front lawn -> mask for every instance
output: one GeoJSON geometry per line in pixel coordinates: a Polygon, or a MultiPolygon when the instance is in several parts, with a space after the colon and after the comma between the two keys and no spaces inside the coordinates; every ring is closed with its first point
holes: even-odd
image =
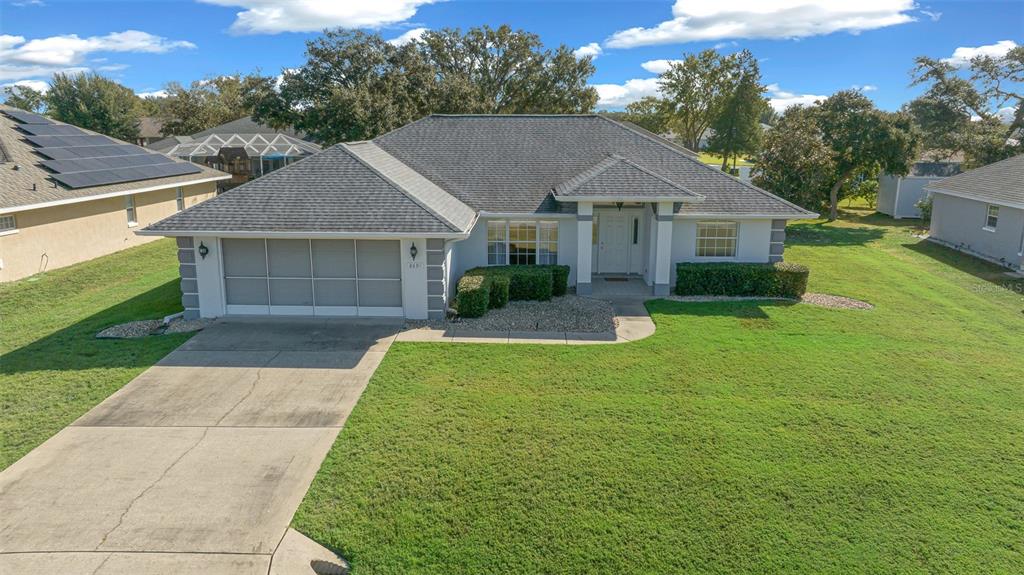
{"type": "Polygon", "coordinates": [[[835,310],[779,303],[648,304],[659,331],[646,341],[614,346],[513,346],[398,343],[392,347],[348,421],[294,519],[296,528],[350,558],[353,574],[464,573],[1020,573],[1024,564],[1024,421],[1022,282],[1012,284],[998,269],[916,239],[889,220],[871,217],[833,224],[805,223],[791,228],[787,259],[811,266],[811,290],[861,298],[878,306],[873,311],[835,310]]]}
{"type": "Polygon", "coordinates": [[[93,407],[187,339],[190,333],[130,340],[96,340],[94,334],[107,326],[132,320],[158,318],[181,310],[175,241],[161,240],[17,282],[0,285],[0,470],[8,466],[93,407]]]}

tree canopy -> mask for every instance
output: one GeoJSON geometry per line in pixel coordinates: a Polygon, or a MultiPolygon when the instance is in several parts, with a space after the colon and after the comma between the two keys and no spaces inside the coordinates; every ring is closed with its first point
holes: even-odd
{"type": "Polygon", "coordinates": [[[807,207],[828,206],[830,220],[836,219],[841,190],[854,188],[863,179],[875,177],[880,171],[900,175],[907,173],[916,154],[919,141],[909,116],[903,113],[886,113],[876,109],[871,101],[858,91],[848,90],[839,92],[809,108],[790,108],[769,134],[755,170],[756,183],[777,194],[807,207]],[[812,159],[820,168],[809,165],[807,157],[812,159]]]}
{"type": "Polygon", "coordinates": [[[131,141],[137,137],[139,120],[141,116],[138,98],[132,90],[111,80],[95,74],[81,74],[73,75],[58,73],[53,76],[50,89],[46,96],[47,113],[55,119],[116,138],[131,141]]]}
{"type": "Polygon", "coordinates": [[[166,134],[185,135],[193,134],[251,114],[251,106],[247,94],[256,86],[262,86],[259,76],[245,76],[236,74],[219,76],[192,82],[188,89],[174,81],[166,86],[167,96],[156,100],[157,114],[163,121],[163,129],[166,134]]]}
{"type": "Polygon", "coordinates": [[[920,131],[924,145],[928,152],[938,156],[947,156],[960,152],[964,154],[966,167],[977,167],[1020,153],[1022,149],[1019,136],[1024,126],[1024,45],[1011,49],[1003,58],[984,55],[973,58],[965,68],[948,61],[924,57],[916,57],[910,85],[926,87],[925,94],[903,106],[920,131]]]}
{"type": "Polygon", "coordinates": [[[7,105],[24,110],[37,113],[42,111],[45,106],[45,95],[41,92],[29,86],[21,85],[8,86],[3,88],[4,100],[7,105]]]}
{"type": "Polygon", "coordinates": [[[278,87],[276,78],[265,77],[249,83],[246,98],[257,120],[273,126],[292,126],[324,144],[370,138],[432,113],[578,113],[593,110],[598,93],[586,83],[595,70],[589,57],[577,59],[566,45],[553,50],[546,49],[537,35],[502,26],[474,28],[464,33],[456,28],[425,32],[419,39],[399,46],[389,43],[378,34],[342,29],[332,30],[307,43],[307,61],[302,67],[284,72],[278,87]]]}
{"type": "Polygon", "coordinates": [[[711,48],[696,54],[687,54],[682,61],[672,63],[667,71],[661,74],[659,83],[663,99],[668,111],[669,126],[683,145],[693,150],[698,150],[702,136],[722,114],[728,101],[734,94],[740,78],[747,74],[756,75],[758,84],[760,80],[756,67],[756,61],[747,49],[734,54],[723,55],[711,48]]]}
{"type": "Polygon", "coordinates": [[[732,81],[733,88],[726,98],[719,114],[712,122],[710,127],[713,132],[708,141],[708,150],[723,157],[722,170],[726,171],[730,158],[734,161],[741,155],[753,155],[759,151],[762,137],[760,119],[765,109],[770,109],[767,101],[764,97],[765,87],[761,85],[759,67],[756,60],[750,52],[744,50],[737,55],[732,81]]]}

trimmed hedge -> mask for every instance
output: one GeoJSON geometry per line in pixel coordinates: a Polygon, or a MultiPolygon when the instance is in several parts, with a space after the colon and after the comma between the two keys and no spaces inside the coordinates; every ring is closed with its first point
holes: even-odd
{"type": "Polygon", "coordinates": [[[677,272],[676,295],[685,295],[753,296],[799,298],[806,292],[809,270],[806,266],[785,262],[770,264],[728,263],[677,263],[677,272]]]}
{"type": "Polygon", "coordinates": [[[483,296],[478,292],[487,291],[487,307],[494,309],[503,307],[511,300],[550,300],[553,295],[565,295],[568,289],[569,266],[551,265],[540,266],[534,265],[511,265],[479,267],[468,270],[458,283],[456,301],[459,314],[465,317],[479,317],[487,310],[479,311],[479,301],[483,296]],[[467,291],[466,304],[463,303],[463,290],[467,291]],[[468,315],[463,309],[468,309],[468,315]]]}
{"type": "Polygon", "coordinates": [[[458,281],[456,303],[459,315],[465,317],[480,317],[488,310],[490,302],[490,279],[483,276],[473,276],[465,275],[458,281]]]}

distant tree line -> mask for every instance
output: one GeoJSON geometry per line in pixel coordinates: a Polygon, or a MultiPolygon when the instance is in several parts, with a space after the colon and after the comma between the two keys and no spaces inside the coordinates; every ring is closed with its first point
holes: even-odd
{"type": "MultiPolygon", "coordinates": [[[[594,110],[599,96],[588,83],[595,70],[591,57],[577,58],[566,45],[546,49],[537,35],[505,26],[427,31],[418,39],[396,46],[378,34],[344,29],[329,30],[307,43],[305,64],[277,75],[237,74],[197,80],[186,87],[173,82],[165,87],[166,97],[140,98],[124,86],[95,74],[55,75],[45,95],[23,85],[4,88],[5,103],[122,139],[135,139],[142,116],[159,117],[167,134],[192,134],[247,115],[272,127],[296,129],[322,145],[371,138],[432,113],[585,113],[594,110]]],[[[979,56],[962,68],[943,60],[919,57],[911,74],[911,85],[924,87],[926,92],[894,113],[878,110],[864,94],[846,89],[810,106],[788,108],[781,115],[769,106],[757,59],[747,50],[725,55],[713,50],[684,55],[659,76],[659,96],[643,98],[610,115],[667,136],[696,151],[706,137],[706,149],[720,157],[723,171],[739,158],[753,159],[756,184],[804,207],[826,211],[834,219],[840,199],[872,194],[878,173],[905,174],[922,151],[938,159],[963,154],[965,167],[979,166],[1020,153],[1024,130],[1024,47],[1016,47],[1004,57],[979,56]]]]}

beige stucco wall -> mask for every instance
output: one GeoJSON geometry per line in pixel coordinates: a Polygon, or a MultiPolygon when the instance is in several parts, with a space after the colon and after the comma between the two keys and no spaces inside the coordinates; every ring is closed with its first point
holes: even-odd
{"type": "MultiPolygon", "coordinates": [[[[164,189],[135,195],[137,225],[129,228],[124,197],[116,197],[38,209],[15,213],[18,233],[0,236],[1,282],[17,280],[40,272],[59,268],[158,239],[153,237],[135,235],[134,231],[176,213],[176,187],[164,189]]],[[[215,196],[216,181],[183,186],[186,208],[215,196]]]]}

